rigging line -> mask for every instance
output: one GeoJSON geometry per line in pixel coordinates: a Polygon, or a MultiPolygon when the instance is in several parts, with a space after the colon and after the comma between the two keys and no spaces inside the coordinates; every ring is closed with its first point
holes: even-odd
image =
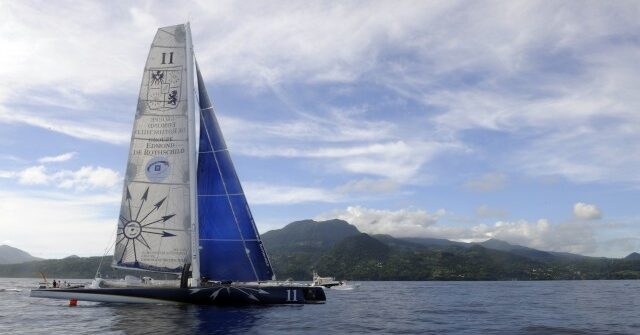
{"type": "MultiPolygon", "coordinates": [[[[242,234],[236,214],[232,204],[226,184],[218,160],[217,156],[215,154],[213,155],[223,186],[224,190],[227,195],[227,200],[229,205],[237,228],[244,248],[245,255],[250,263],[251,267],[257,281],[259,281],[259,277],[253,261],[247,252],[247,245],[242,234]]],[[[211,139],[208,128],[205,121],[205,131],[209,144],[212,149],[214,148],[212,144],[211,139]]],[[[200,117],[203,118],[204,116],[202,111],[200,111],[200,117]]],[[[237,174],[236,177],[237,180],[237,174]]]]}
{"type": "Polygon", "coordinates": [[[100,272],[101,266],[103,262],[104,258],[111,249],[113,246],[117,244],[116,239],[117,241],[117,232],[119,228],[120,227],[116,226],[116,229],[112,235],[114,238],[114,243],[111,243],[111,239],[110,237],[109,242],[105,248],[105,250],[101,258],[95,275],[94,278],[97,278],[98,273],[100,272]]]}
{"type": "Polygon", "coordinates": [[[268,270],[269,269],[270,269],[272,280],[275,280],[275,274],[272,267],[271,262],[267,253],[264,247],[264,243],[260,240],[259,234],[257,230],[257,227],[255,227],[255,222],[253,218],[252,214],[248,206],[248,204],[246,204],[246,208],[254,227],[254,231],[256,232],[256,240],[258,244],[259,249],[265,261],[268,270]]]}

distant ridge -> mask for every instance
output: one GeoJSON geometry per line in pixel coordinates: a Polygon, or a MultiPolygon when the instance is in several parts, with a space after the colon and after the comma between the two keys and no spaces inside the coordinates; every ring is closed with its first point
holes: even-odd
{"type": "Polygon", "coordinates": [[[636,252],[633,252],[626,256],[624,259],[629,260],[640,260],[640,254],[636,252]]]}
{"type": "MultiPolygon", "coordinates": [[[[591,257],[568,253],[543,251],[493,239],[477,243],[466,243],[434,238],[398,238],[388,235],[371,235],[362,233],[354,226],[343,220],[329,220],[325,221],[304,220],[294,222],[282,228],[262,234],[262,240],[278,279],[310,280],[313,270],[324,276],[331,276],[347,280],[554,280],[607,279],[640,279],[640,253],[633,253],[624,258],[591,257]]],[[[50,277],[63,278],[92,278],[101,262],[100,257],[78,257],[74,255],[65,258],[0,265],[0,277],[26,277],[37,276],[40,270],[50,277]]],[[[110,268],[111,256],[107,256],[102,263],[102,277],[121,278],[126,274],[141,276],[139,272],[126,272],[110,268]]]]}
{"type": "Polygon", "coordinates": [[[38,260],[41,260],[41,258],[35,257],[24,251],[7,245],[0,245],[0,264],[16,264],[21,263],[38,260]]]}

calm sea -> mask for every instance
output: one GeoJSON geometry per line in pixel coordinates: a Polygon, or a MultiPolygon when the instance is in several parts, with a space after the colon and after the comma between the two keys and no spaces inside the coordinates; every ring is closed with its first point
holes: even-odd
{"type": "Polygon", "coordinates": [[[0,334],[7,334],[234,334],[342,334],[369,333],[394,334],[640,334],[640,281],[559,281],[537,282],[361,282],[359,287],[351,291],[326,290],[328,302],[322,305],[257,307],[230,307],[155,305],[127,305],[80,302],[77,307],[67,307],[68,301],[29,298],[29,289],[37,284],[37,279],[0,279],[0,334]],[[7,289],[22,289],[21,292],[1,291],[7,289]]]}

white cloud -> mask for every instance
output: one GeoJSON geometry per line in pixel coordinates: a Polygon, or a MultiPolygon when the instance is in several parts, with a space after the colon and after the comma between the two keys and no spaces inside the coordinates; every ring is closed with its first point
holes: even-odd
{"type": "Polygon", "coordinates": [[[240,154],[264,157],[311,158],[323,161],[328,171],[334,170],[356,174],[379,176],[399,182],[409,182],[419,173],[421,168],[438,154],[448,150],[461,150],[460,146],[453,144],[434,142],[425,142],[419,141],[407,142],[400,140],[393,142],[346,145],[318,148],[302,148],[253,146],[237,150],[240,154]]]}
{"type": "Polygon", "coordinates": [[[592,227],[578,224],[574,222],[568,222],[556,224],[549,223],[548,220],[541,219],[536,222],[529,222],[525,220],[511,221],[499,221],[492,225],[486,225],[482,224],[473,227],[470,232],[474,239],[496,238],[502,240],[515,244],[526,246],[547,251],[560,251],[584,254],[591,254],[597,250],[597,244],[592,227]]]}
{"type": "Polygon", "coordinates": [[[479,177],[475,179],[469,180],[465,185],[468,189],[476,191],[493,191],[501,189],[505,187],[507,182],[507,175],[500,173],[493,174],[486,174],[479,177]]]}
{"type": "Polygon", "coordinates": [[[324,220],[336,218],[344,220],[356,226],[360,231],[371,234],[388,234],[395,237],[417,237],[440,238],[468,242],[480,242],[492,238],[503,240],[511,243],[549,251],[560,251],[587,254],[591,254],[598,250],[594,227],[576,222],[566,222],[554,224],[543,218],[533,223],[525,220],[507,221],[498,221],[493,224],[480,224],[472,226],[454,227],[440,224],[441,219],[446,218],[446,211],[441,209],[432,214],[420,209],[383,210],[367,208],[359,206],[350,206],[342,210],[336,210],[319,215],[316,220],[324,220]]]}
{"type": "Polygon", "coordinates": [[[74,196],[57,193],[0,192],[0,220],[2,227],[3,237],[11,241],[11,245],[24,250],[35,256],[47,258],[59,258],[74,254],[82,256],[94,256],[101,255],[115,235],[115,230],[117,223],[117,205],[121,199],[119,194],[78,195],[74,196]]]}
{"type": "Polygon", "coordinates": [[[17,172],[9,171],[0,171],[0,177],[9,178],[18,177],[18,183],[25,185],[42,185],[53,184],[59,188],[70,189],[81,191],[91,189],[103,188],[108,189],[120,185],[122,180],[117,171],[102,167],[85,166],[75,171],[67,170],[61,170],[53,172],[48,172],[46,167],[42,165],[33,166],[17,172]]]}
{"type": "Polygon", "coordinates": [[[397,192],[400,188],[400,184],[392,180],[388,179],[377,179],[363,178],[365,179],[354,180],[350,181],[345,184],[338,187],[336,191],[340,193],[353,193],[368,194],[375,193],[373,194],[390,193],[397,192]]]}
{"type": "Polygon", "coordinates": [[[574,216],[578,219],[585,220],[590,220],[599,219],[603,216],[600,210],[596,205],[583,203],[578,201],[573,208],[573,212],[574,216]]]}
{"type": "Polygon", "coordinates": [[[6,171],[0,170],[0,178],[12,178],[16,176],[16,173],[12,171],[6,171]]]}
{"type": "Polygon", "coordinates": [[[130,142],[130,132],[123,129],[131,127],[120,123],[109,122],[102,120],[92,120],[76,121],[62,120],[57,117],[51,115],[41,116],[35,116],[23,110],[11,113],[4,109],[0,105],[0,122],[12,124],[21,123],[59,133],[83,140],[100,141],[115,144],[122,144],[130,142]]]}
{"type": "Polygon", "coordinates": [[[62,154],[55,156],[46,156],[39,159],[38,160],[39,163],[43,163],[62,162],[67,161],[73,158],[77,153],[75,152],[69,152],[67,153],[62,154]]]}
{"type": "Polygon", "coordinates": [[[631,119],[623,123],[604,122],[598,125],[581,126],[551,134],[533,143],[524,149],[514,157],[516,164],[526,173],[536,176],[562,176],[575,183],[616,183],[623,182],[640,183],[640,178],[636,172],[640,166],[640,147],[629,144],[640,142],[640,136],[635,125],[639,122],[631,119]]]}
{"type": "MultiPolygon", "coordinates": [[[[302,141],[335,143],[340,142],[369,141],[382,141],[394,138],[393,134],[397,127],[393,122],[366,119],[364,110],[338,109],[334,108],[321,117],[312,115],[307,112],[301,112],[294,106],[293,110],[297,118],[267,122],[243,119],[222,114],[220,120],[224,133],[230,138],[240,143],[244,140],[272,140],[283,139],[290,142],[291,140],[302,141]]],[[[288,98],[283,97],[284,93],[280,93],[280,99],[289,100],[288,98]]]]}
{"type": "Polygon", "coordinates": [[[433,213],[429,213],[423,210],[409,209],[401,209],[397,211],[372,209],[359,206],[350,206],[343,210],[338,210],[320,215],[315,219],[320,220],[326,220],[335,218],[344,220],[354,225],[363,232],[374,234],[388,234],[396,236],[409,237],[422,235],[431,226],[435,225],[440,217],[446,215],[445,209],[440,209],[433,213]]]}
{"type": "Polygon", "coordinates": [[[50,178],[45,172],[45,167],[41,165],[39,166],[35,166],[27,168],[21,171],[17,174],[19,178],[19,183],[27,185],[38,185],[47,184],[50,178]]]}
{"type": "Polygon", "coordinates": [[[447,152],[463,151],[467,149],[455,141],[412,138],[398,132],[397,125],[386,121],[371,121],[359,116],[359,112],[347,111],[343,113],[334,111],[325,118],[312,117],[302,112],[302,117],[292,121],[266,123],[227,117],[221,118],[221,122],[233,153],[257,157],[277,157],[310,159],[323,166],[323,170],[327,172],[347,173],[382,177],[396,183],[404,183],[416,178],[424,166],[438,155],[447,152]]]}
{"type": "Polygon", "coordinates": [[[78,190],[82,190],[100,188],[111,188],[120,185],[122,180],[117,171],[106,168],[100,167],[85,166],[76,171],[64,171],[57,173],[54,177],[58,182],[58,187],[63,188],[70,188],[78,190]]]}
{"type": "Polygon", "coordinates": [[[338,199],[335,193],[321,188],[302,187],[292,186],[273,185],[262,183],[248,182],[243,183],[248,202],[252,204],[296,204],[308,202],[336,202],[338,199]]]}

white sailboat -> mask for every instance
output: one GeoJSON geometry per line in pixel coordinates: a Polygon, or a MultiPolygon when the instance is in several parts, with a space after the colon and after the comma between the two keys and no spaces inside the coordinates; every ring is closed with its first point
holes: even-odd
{"type": "Polygon", "coordinates": [[[30,291],[32,297],[111,302],[175,302],[204,304],[251,303],[275,304],[282,303],[317,303],[326,301],[322,288],[277,282],[234,167],[194,56],[189,23],[158,29],[146,62],[136,112],[123,191],[113,263],[113,267],[137,270],[181,274],[183,279],[178,287],[158,287],[144,286],[105,287],[97,280],[91,288],[63,289],[38,289],[30,291]],[[199,136],[197,132],[196,121],[199,123],[199,136]]]}

